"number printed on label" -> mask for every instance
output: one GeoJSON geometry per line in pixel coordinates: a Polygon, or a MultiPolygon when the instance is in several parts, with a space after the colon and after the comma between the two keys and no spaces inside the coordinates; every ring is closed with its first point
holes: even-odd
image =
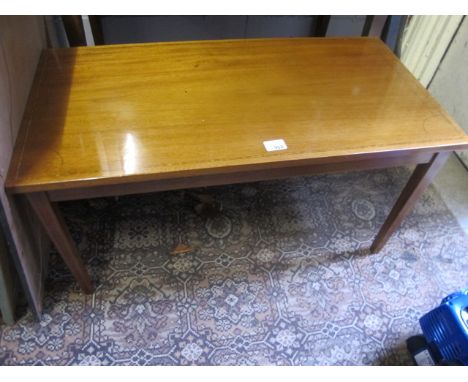
{"type": "Polygon", "coordinates": [[[263,143],[266,150],[267,151],[274,151],[285,150],[288,148],[285,141],[282,139],[275,139],[277,140],[264,141],[263,143]]]}

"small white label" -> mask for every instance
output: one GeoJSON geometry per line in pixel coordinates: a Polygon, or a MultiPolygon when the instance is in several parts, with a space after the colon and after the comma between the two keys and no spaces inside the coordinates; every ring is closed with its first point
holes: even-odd
{"type": "Polygon", "coordinates": [[[434,362],[428,350],[423,350],[414,356],[415,359],[418,366],[433,366],[434,364],[434,362]]]}
{"type": "Polygon", "coordinates": [[[264,141],[263,143],[267,151],[274,151],[285,150],[288,148],[284,140],[282,139],[278,139],[276,140],[264,141]]]}

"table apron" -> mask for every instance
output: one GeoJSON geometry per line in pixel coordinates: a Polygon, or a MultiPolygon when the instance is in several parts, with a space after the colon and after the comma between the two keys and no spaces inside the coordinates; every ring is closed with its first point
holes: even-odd
{"type": "Polygon", "coordinates": [[[288,167],[251,170],[247,171],[190,176],[167,179],[151,180],[136,182],[107,185],[101,185],[90,187],[79,187],[68,189],[53,190],[47,191],[48,197],[53,202],[125,195],[147,193],[172,190],[231,184],[279,179],[297,176],[304,176],[320,174],[375,169],[428,163],[433,157],[434,153],[419,152],[388,157],[329,163],[302,165],[288,167]]]}

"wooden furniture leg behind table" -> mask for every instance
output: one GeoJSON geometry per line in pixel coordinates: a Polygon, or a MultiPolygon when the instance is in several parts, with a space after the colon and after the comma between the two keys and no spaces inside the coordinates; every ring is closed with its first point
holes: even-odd
{"type": "Polygon", "coordinates": [[[50,201],[45,191],[26,194],[29,201],[47,233],[62,258],[85,293],[92,293],[94,289],[91,279],[82,260],[77,248],[56,203],[50,201]]]}

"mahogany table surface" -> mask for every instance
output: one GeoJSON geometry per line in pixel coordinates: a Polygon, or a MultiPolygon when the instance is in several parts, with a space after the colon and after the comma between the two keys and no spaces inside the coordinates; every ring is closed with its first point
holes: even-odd
{"type": "Polygon", "coordinates": [[[388,152],[436,152],[468,147],[468,137],[380,40],[371,38],[287,38],[136,44],[45,50],[41,57],[6,181],[7,190],[14,193],[62,190],[209,174],[320,163],[342,159],[376,158],[388,152]],[[263,141],[283,139],[288,149],[277,151],[266,151],[263,141]]]}

